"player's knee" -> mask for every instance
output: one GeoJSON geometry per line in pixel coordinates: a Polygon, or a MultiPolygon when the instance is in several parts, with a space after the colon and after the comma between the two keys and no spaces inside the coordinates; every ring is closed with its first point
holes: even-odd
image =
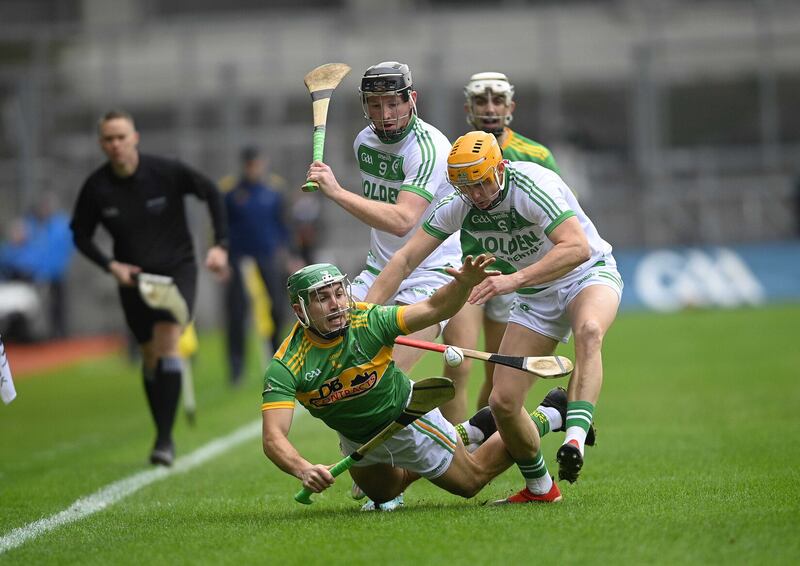
{"type": "Polygon", "coordinates": [[[507,391],[494,387],[489,397],[489,405],[492,412],[496,419],[504,420],[518,415],[521,407],[521,403],[517,396],[507,391]]]}
{"type": "Polygon", "coordinates": [[[601,347],[604,336],[604,332],[602,327],[595,319],[588,319],[583,321],[574,329],[575,335],[576,345],[580,344],[585,348],[595,349],[601,347]]]}

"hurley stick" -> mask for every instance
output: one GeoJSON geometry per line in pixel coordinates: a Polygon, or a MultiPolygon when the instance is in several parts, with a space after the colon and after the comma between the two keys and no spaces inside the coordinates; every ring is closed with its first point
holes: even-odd
{"type": "MultiPolygon", "coordinates": [[[[351,69],[348,65],[341,63],[329,63],[318,67],[309,72],[304,78],[304,82],[311,96],[313,108],[314,131],[313,136],[313,161],[322,161],[323,157],[325,134],[328,110],[331,97],[335,89],[351,69]]],[[[316,191],[318,187],[317,183],[310,181],[302,186],[302,190],[308,192],[316,191]]]]}

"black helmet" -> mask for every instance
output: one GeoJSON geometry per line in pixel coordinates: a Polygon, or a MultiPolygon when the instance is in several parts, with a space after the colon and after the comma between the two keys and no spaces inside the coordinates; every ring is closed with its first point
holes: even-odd
{"type": "Polygon", "coordinates": [[[413,88],[410,70],[408,65],[400,62],[389,61],[376,64],[368,68],[362,78],[359,90],[364,116],[370,127],[384,143],[394,143],[404,136],[416,112],[416,106],[410,94],[413,88]],[[396,117],[397,127],[389,129],[381,120],[374,121],[369,117],[368,102],[369,97],[382,97],[385,96],[399,96],[403,103],[410,103],[410,110],[408,114],[396,117]],[[399,121],[407,121],[403,126],[399,126],[399,121]]]}
{"type": "Polygon", "coordinates": [[[359,89],[362,99],[368,94],[400,94],[404,101],[408,101],[408,97],[413,85],[409,65],[394,61],[388,61],[379,63],[368,68],[363,75],[359,89]]]}

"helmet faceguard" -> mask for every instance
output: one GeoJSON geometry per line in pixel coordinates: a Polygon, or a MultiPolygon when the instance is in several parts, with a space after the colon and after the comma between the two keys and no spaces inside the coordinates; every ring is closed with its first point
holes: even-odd
{"type": "Polygon", "coordinates": [[[472,75],[464,90],[467,109],[467,123],[474,128],[482,129],[496,135],[500,134],[506,126],[510,124],[513,118],[511,111],[514,93],[514,87],[509,81],[505,74],[494,72],[484,72],[472,75]],[[476,110],[475,98],[480,96],[488,98],[499,95],[503,97],[505,104],[509,109],[505,115],[488,115],[476,110]],[[484,121],[491,121],[498,118],[498,125],[489,129],[485,126],[484,121]]]}
{"type": "Polygon", "coordinates": [[[309,329],[316,334],[325,339],[333,339],[345,333],[349,325],[349,311],[353,306],[354,302],[350,290],[350,283],[346,276],[334,265],[327,263],[308,265],[292,274],[287,280],[287,289],[291,303],[299,306],[300,312],[295,311],[295,315],[302,326],[309,329]],[[313,301],[323,305],[323,298],[320,292],[329,287],[334,288],[334,299],[339,306],[340,301],[336,294],[338,285],[343,291],[346,298],[346,305],[333,311],[323,313],[324,318],[328,320],[344,317],[344,321],[337,330],[332,330],[320,327],[309,314],[309,310],[313,301]]]}
{"type": "MultiPolygon", "coordinates": [[[[392,143],[403,137],[412,117],[416,112],[415,100],[411,95],[413,85],[410,71],[408,65],[402,63],[389,61],[377,64],[368,68],[362,78],[359,90],[364,116],[370,127],[383,142],[392,143]],[[406,114],[392,116],[390,111],[390,118],[386,118],[386,105],[406,104],[410,104],[410,109],[406,114]],[[380,118],[371,118],[369,108],[370,104],[380,103],[380,118]]],[[[373,110],[373,115],[378,114],[373,110]]]]}
{"type": "Polygon", "coordinates": [[[453,145],[448,158],[448,179],[462,199],[469,204],[484,211],[490,209],[500,203],[504,180],[501,174],[502,153],[495,136],[489,133],[481,131],[473,131],[459,137],[453,145]],[[485,197],[476,202],[471,195],[477,193],[485,197]],[[492,193],[487,195],[486,187],[492,185],[492,193]],[[482,191],[477,191],[478,186],[482,191]]]}

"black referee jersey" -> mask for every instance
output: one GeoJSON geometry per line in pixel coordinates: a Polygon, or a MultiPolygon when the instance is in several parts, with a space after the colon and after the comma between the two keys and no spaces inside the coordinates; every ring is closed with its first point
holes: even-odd
{"type": "Polygon", "coordinates": [[[207,203],[213,223],[215,243],[227,247],[227,227],[222,196],[210,180],[180,162],[139,153],[139,163],[134,175],[124,178],[115,175],[109,162],[90,175],[81,189],[70,224],[76,247],[92,261],[107,271],[111,259],[99,249],[93,241],[94,230],[100,223],[113,237],[113,260],[136,265],[147,272],[166,273],[179,265],[194,261],[194,252],[185,212],[184,195],[193,194],[207,203]]]}

